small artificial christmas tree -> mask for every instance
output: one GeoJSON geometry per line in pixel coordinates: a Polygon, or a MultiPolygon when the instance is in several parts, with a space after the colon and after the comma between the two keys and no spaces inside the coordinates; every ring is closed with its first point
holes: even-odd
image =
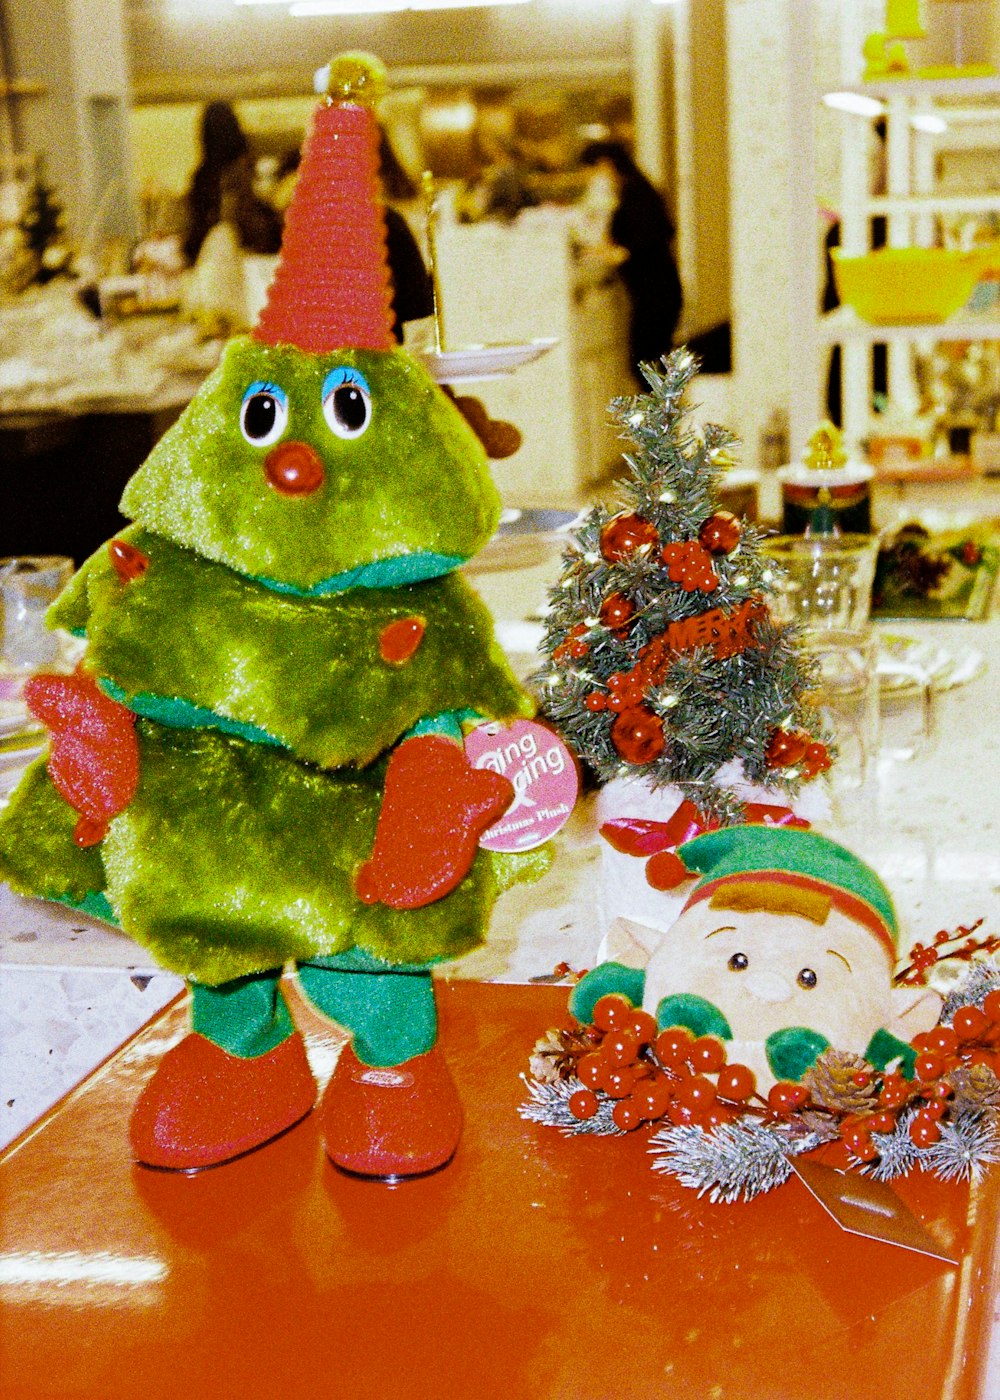
{"type": "MultiPolygon", "coordinates": [[[[759,553],[757,532],[718,506],[719,480],[731,460],[735,438],[721,426],[688,426],[681,401],[697,367],[691,353],[680,349],[662,360],[662,368],[642,367],[651,393],[613,401],[612,411],[634,448],[624,456],[632,475],[621,484],[619,513],[595,506],[582,525],[552,595],[545,645],[549,660],[540,677],[546,712],[601,783],[639,778],[648,794],[672,784],[686,817],[680,840],[710,826],[747,820],[749,796],[759,801],[773,791],[785,801],[830,764],[830,755],[806,698],[810,675],[789,628],[776,622],[768,612],[769,566],[759,553]]],[[[631,854],[663,853],[680,843],[665,836],[651,845],[648,821],[640,831],[633,822],[631,854]]],[[[646,879],[660,889],[672,887],[683,876],[674,858],[662,855],[646,879]]]]}
{"type": "Polygon", "coordinates": [[[65,241],[64,215],[62,206],[55,197],[53,188],[48,184],[40,167],[28,193],[23,213],[18,225],[25,245],[32,256],[34,269],[33,280],[43,284],[69,271],[70,253],[65,241]]]}

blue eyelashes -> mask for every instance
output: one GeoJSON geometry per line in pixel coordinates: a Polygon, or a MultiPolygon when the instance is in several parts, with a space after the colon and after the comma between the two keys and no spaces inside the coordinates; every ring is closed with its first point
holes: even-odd
{"type": "Polygon", "coordinates": [[[367,379],[356,369],[346,366],[340,366],[330,371],[324,381],[322,393],[322,405],[325,420],[334,434],[343,439],[353,439],[361,436],[370,424],[372,412],[371,394],[367,379]]]}
{"type": "Polygon", "coordinates": [[[267,446],[276,441],[283,433],[288,421],[288,400],[286,392],[275,384],[264,381],[256,381],[248,387],[243,396],[240,415],[240,427],[245,439],[253,446],[267,446]]]}

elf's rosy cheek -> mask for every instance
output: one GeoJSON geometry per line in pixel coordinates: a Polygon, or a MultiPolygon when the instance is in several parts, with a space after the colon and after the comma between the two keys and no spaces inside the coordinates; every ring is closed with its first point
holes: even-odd
{"type": "Polygon", "coordinates": [[[265,475],[270,485],[281,494],[294,497],[314,494],[323,484],[325,476],[323,463],[317,452],[307,443],[292,440],[281,442],[268,453],[264,463],[265,475]]]}
{"type": "Polygon", "coordinates": [[[777,972],[769,969],[751,970],[740,983],[742,989],[758,1000],[770,1003],[781,1003],[791,999],[795,991],[794,984],[777,972]]]}

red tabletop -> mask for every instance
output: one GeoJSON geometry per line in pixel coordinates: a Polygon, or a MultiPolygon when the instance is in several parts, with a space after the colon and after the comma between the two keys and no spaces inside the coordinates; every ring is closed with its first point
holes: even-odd
{"type": "Polygon", "coordinates": [[[190,1177],[151,1171],[131,1163],[124,1127],[135,1095],[185,1015],[176,1005],[143,1031],[0,1159],[0,1390],[5,1400],[193,1400],[247,1396],[369,1400],[603,1400],[620,1396],[752,1400],[935,1400],[980,1394],[991,1315],[999,1171],[973,1191],[918,1174],[897,1188],[930,1231],[962,1256],[958,1266],[842,1232],[796,1179],[747,1205],[714,1206],[650,1168],[646,1130],[624,1139],[572,1138],[518,1118],[527,1059],[537,1035],[565,1019],[566,988],[441,983],[442,1041],[466,1104],[466,1130],[457,1157],[443,1173],[391,1187],[345,1177],[325,1160],[312,1118],[246,1159],[190,1177]]]}

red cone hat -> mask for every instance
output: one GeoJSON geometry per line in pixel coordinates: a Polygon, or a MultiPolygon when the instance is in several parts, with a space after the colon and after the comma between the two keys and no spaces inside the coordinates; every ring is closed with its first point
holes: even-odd
{"type": "Polygon", "coordinates": [[[277,269],[253,336],[264,344],[293,346],[312,354],[342,348],[385,350],[393,348],[390,277],[386,252],[386,235],[379,179],[379,133],[374,107],[386,85],[384,71],[376,59],[364,54],[342,54],[331,63],[328,94],[315,113],[303,153],[299,176],[287,215],[277,269]]]}

